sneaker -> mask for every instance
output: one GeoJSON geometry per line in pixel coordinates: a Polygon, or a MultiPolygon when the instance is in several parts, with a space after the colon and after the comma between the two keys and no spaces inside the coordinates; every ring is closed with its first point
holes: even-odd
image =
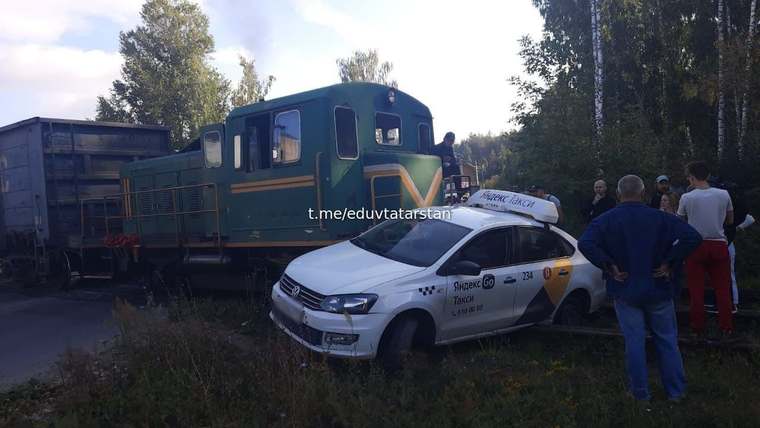
{"type": "Polygon", "coordinates": [[[737,304],[734,304],[732,307],[732,314],[736,314],[737,313],[739,309],[737,304]]]}

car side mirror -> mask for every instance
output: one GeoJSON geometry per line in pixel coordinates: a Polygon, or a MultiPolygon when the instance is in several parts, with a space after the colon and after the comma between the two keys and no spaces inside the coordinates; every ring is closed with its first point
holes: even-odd
{"type": "Polygon", "coordinates": [[[457,275],[476,276],[480,275],[481,271],[481,266],[474,262],[467,260],[460,260],[449,267],[448,272],[449,275],[457,275]]]}

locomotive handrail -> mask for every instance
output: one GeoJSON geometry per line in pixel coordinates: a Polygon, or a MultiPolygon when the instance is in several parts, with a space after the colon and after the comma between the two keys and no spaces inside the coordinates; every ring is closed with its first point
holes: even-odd
{"type": "MultiPolygon", "coordinates": [[[[80,199],[80,213],[82,246],[86,237],[85,225],[85,206],[91,206],[96,202],[103,202],[103,215],[88,215],[86,219],[103,219],[106,236],[110,234],[110,222],[115,220],[136,219],[137,234],[142,235],[143,226],[141,219],[171,216],[174,218],[176,243],[179,247],[182,242],[179,220],[187,215],[215,213],[216,232],[215,239],[218,247],[222,249],[221,232],[221,220],[219,210],[218,184],[213,183],[198,184],[177,186],[144,190],[122,192],[96,197],[80,199]],[[214,209],[187,210],[177,211],[177,192],[196,188],[209,188],[214,190],[214,209]],[[140,199],[135,197],[134,201],[137,205],[136,210],[137,214],[133,213],[131,206],[133,196],[141,194],[159,192],[171,192],[171,206],[170,211],[145,214],[141,212],[140,199]],[[108,201],[115,201],[119,203],[120,209],[120,215],[108,215],[108,201]]],[[[150,210],[156,209],[154,204],[150,210]]]]}
{"type": "MultiPolygon", "coordinates": [[[[321,183],[320,164],[320,159],[323,152],[317,152],[316,156],[315,165],[315,174],[316,192],[317,212],[321,213],[322,211],[321,183]]],[[[321,214],[318,219],[319,223],[319,227],[322,231],[326,230],[323,223],[321,214]]]]}

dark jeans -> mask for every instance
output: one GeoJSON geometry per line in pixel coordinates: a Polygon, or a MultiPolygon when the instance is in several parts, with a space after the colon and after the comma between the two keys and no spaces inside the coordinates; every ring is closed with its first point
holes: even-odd
{"type": "Polygon", "coordinates": [[[647,324],[651,330],[658,357],[659,371],[664,388],[669,398],[681,398],[685,393],[685,378],[683,364],[677,341],[677,324],[673,300],[668,300],[638,305],[629,304],[622,300],[615,299],[615,308],[620,327],[625,339],[627,373],[629,378],[629,387],[632,394],[636,399],[646,400],[650,398],[648,383],[648,376],[646,358],[646,346],[647,324]]]}

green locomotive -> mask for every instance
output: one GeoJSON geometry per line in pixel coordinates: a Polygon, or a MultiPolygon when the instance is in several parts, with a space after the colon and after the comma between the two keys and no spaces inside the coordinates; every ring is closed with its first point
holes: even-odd
{"type": "MultiPolygon", "coordinates": [[[[354,237],[378,221],[354,213],[416,208],[442,204],[443,193],[441,159],[429,154],[434,143],[431,111],[426,106],[405,92],[379,84],[354,82],[330,86],[233,109],[224,122],[203,127],[198,140],[180,153],[128,163],[121,170],[122,194],[108,202],[120,205],[117,210],[102,209],[99,217],[90,216],[83,221],[83,235],[87,235],[87,225],[105,222],[113,246],[133,246],[133,252],[123,251],[124,256],[136,257],[152,272],[162,275],[202,276],[215,272],[229,272],[247,278],[264,268],[272,269],[272,260],[286,261],[309,250],[354,237]],[[113,240],[113,230],[125,238],[113,240]]],[[[236,281],[215,281],[215,286],[227,285],[238,288],[236,281]]],[[[89,204],[108,204],[100,200],[83,201],[83,214],[89,204]]]]}

